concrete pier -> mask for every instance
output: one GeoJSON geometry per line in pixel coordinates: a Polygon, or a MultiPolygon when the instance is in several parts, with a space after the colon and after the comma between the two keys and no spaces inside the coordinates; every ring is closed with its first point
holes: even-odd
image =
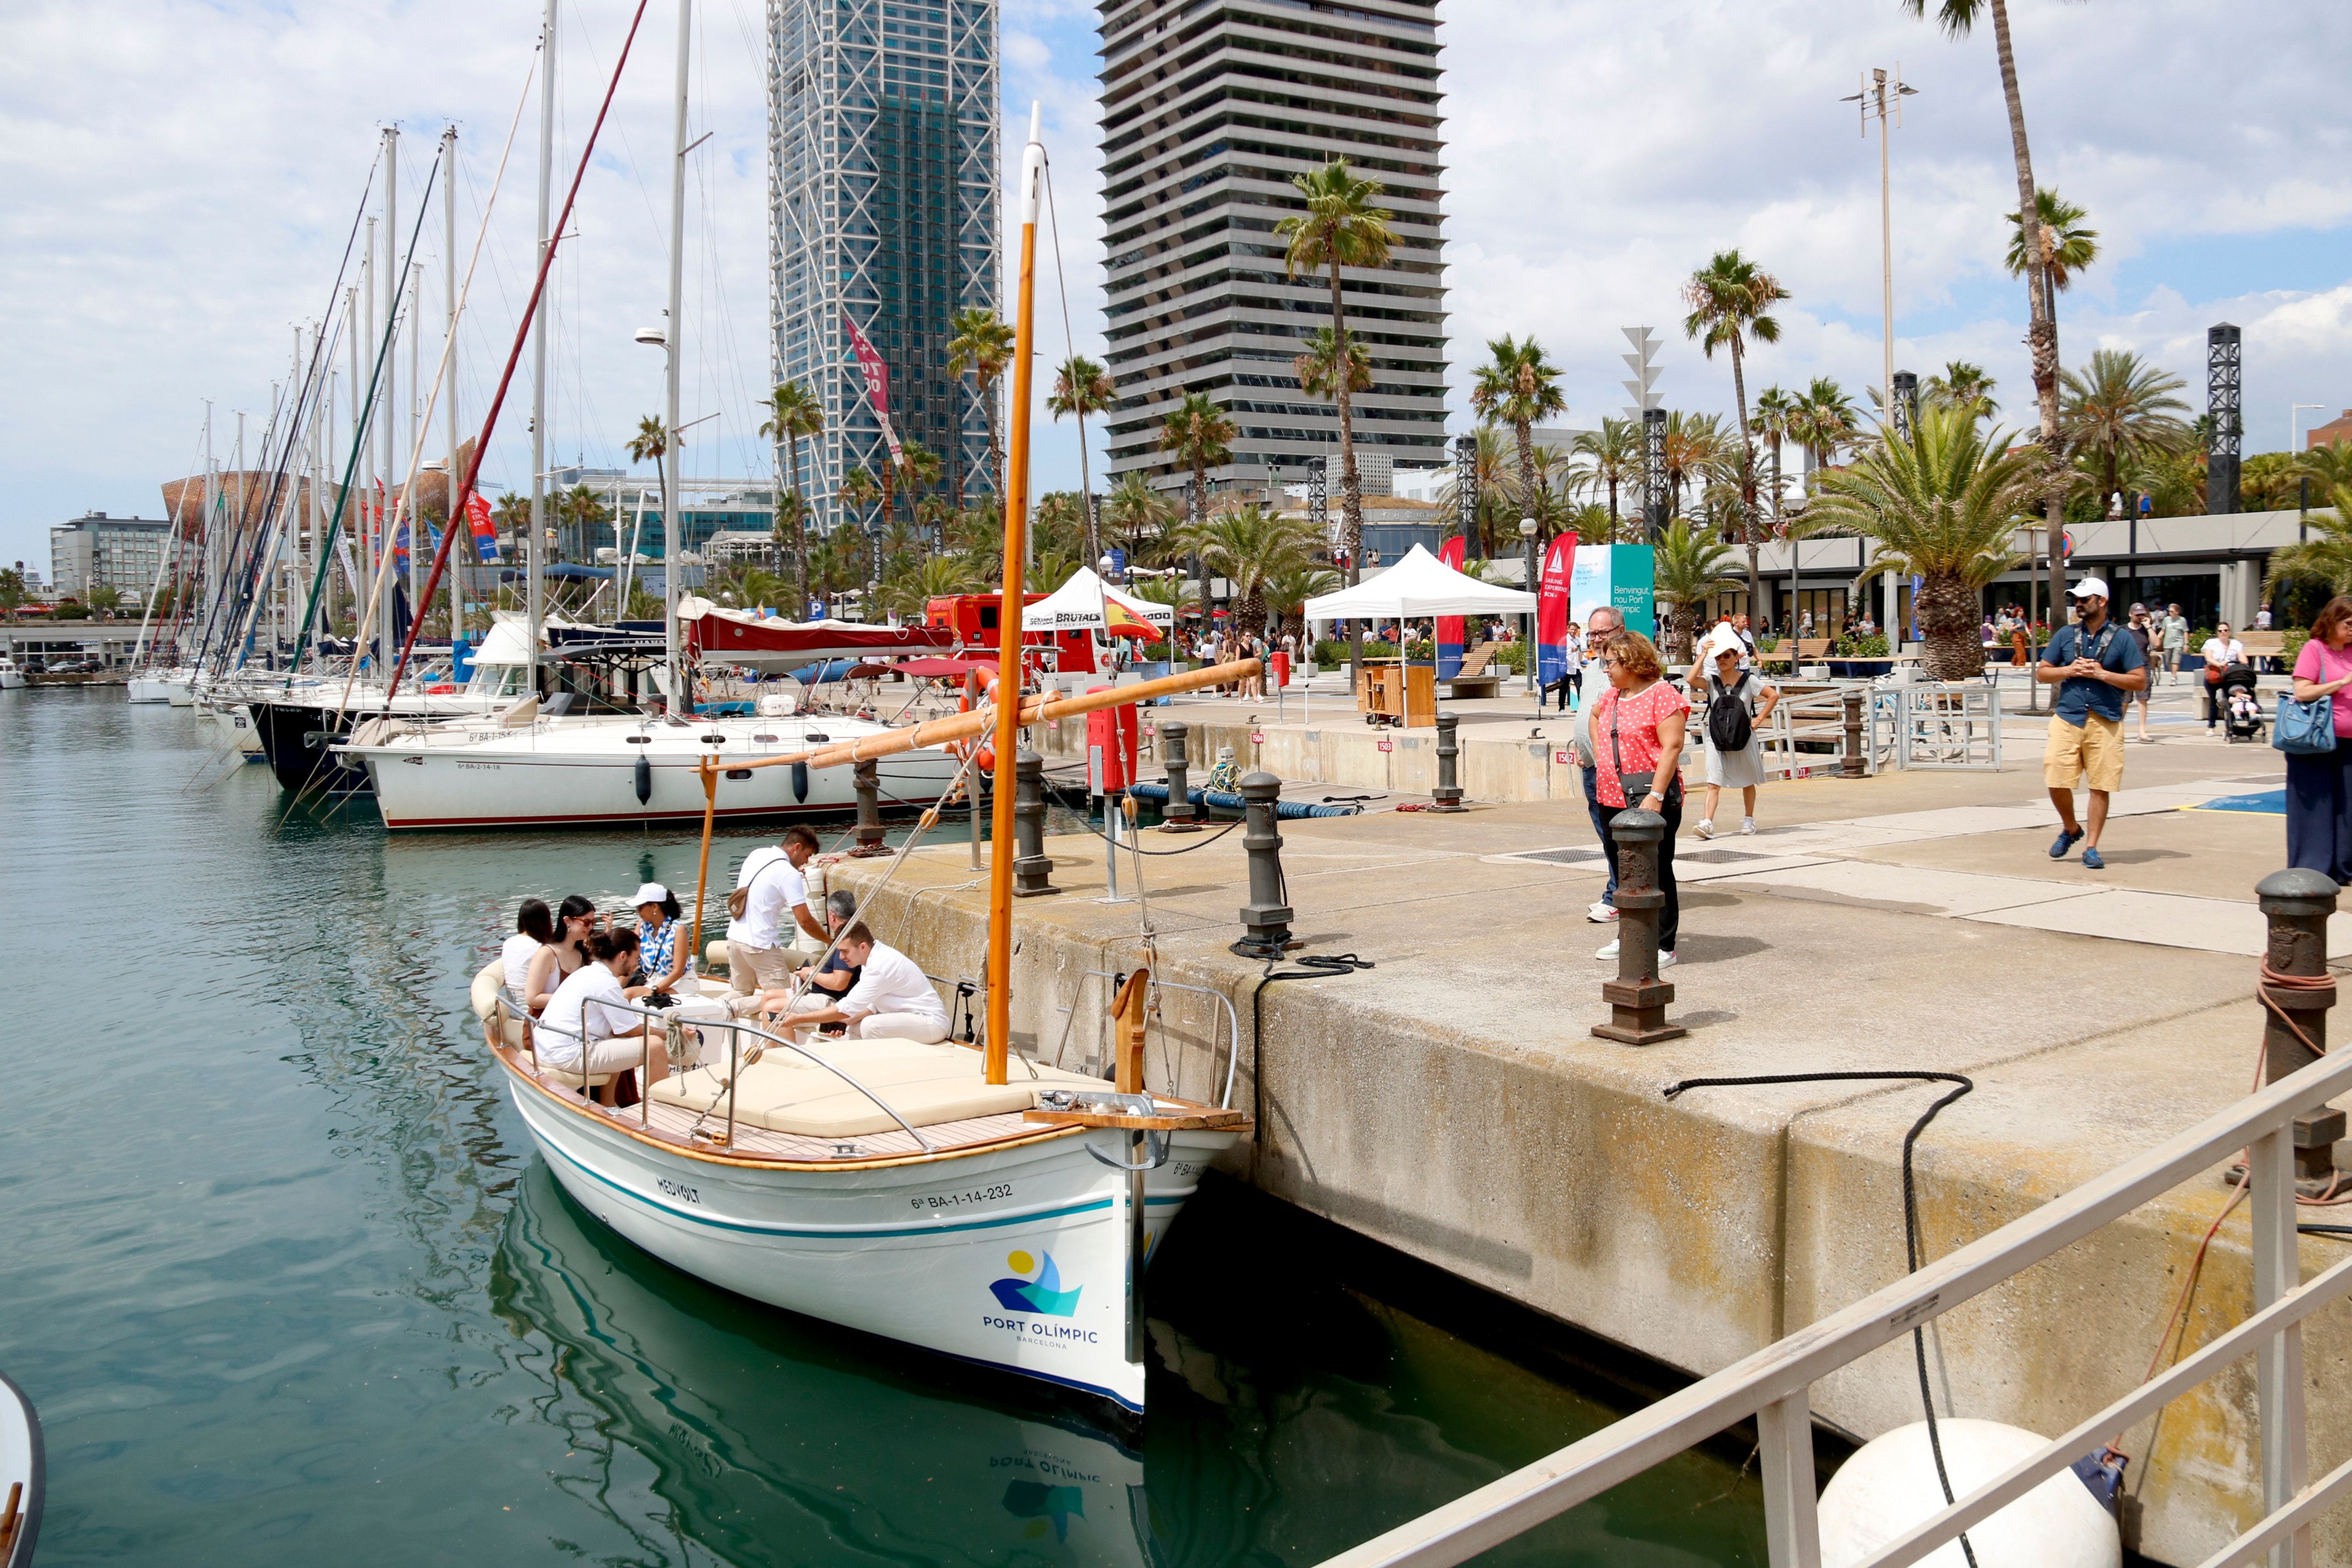
{"type": "MultiPolygon", "coordinates": [[[[2247,1093],[2263,1037],[2253,986],[2263,927],[2252,889],[2284,860],[2282,819],[2260,807],[2278,782],[2276,753],[2183,738],[2131,751],[2101,873],[2046,857],[2056,817],[2041,795],[2037,746],[2004,774],[1912,773],[1768,787],[1759,837],[1696,840],[1695,805],[1677,848],[1684,916],[1674,1018],[1690,1036],[1642,1049],[1595,1040],[1609,927],[1585,921],[1604,875],[1581,803],[1486,805],[1457,816],[1382,814],[1280,825],[1297,954],[1271,966],[1230,954],[1245,894],[1241,834],[1142,835],[1147,848],[1189,852],[1142,862],[1142,898],[1107,904],[1100,838],[1049,840],[1060,897],[1018,907],[1013,1018],[1016,1046],[1072,1067],[1108,1051],[1108,972],[1139,963],[1233,999],[1241,1031],[1237,1102],[1258,1117],[1259,1137],[1230,1156],[1233,1172],[1276,1194],[1560,1319],[1696,1374],[1718,1368],[1894,1280],[1904,1269],[1899,1144],[1934,1088],[1842,1084],[1660,1092],[1683,1077],[1917,1067],[1971,1075],[1977,1088],[1936,1121],[1916,1153],[1925,1251],[1941,1257],[2247,1093]],[[1264,982],[1307,953],[1370,959],[1358,973],[1264,982]]],[[[2185,1186],[1939,1321],[1929,1343],[1940,1410],[2056,1433],[2130,1389],[2145,1375],[2192,1253],[2227,1194],[2208,1180],[2185,1186]]],[[[2127,1542],[2163,1563],[2196,1563],[2260,1512],[2251,1359],[2132,1434],[2127,1542]]],[[[919,850],[866,911],[878,932],[948,978],[981,973],[986,903],[959,843],[919,850]]],[[[1895,1342],[1816,1390],[1820,1418],[1861,1439],[1919,1417],[1907,1341],[1895,1342]]],[[[2352,1318],[2333,1310],[2306,1327],[2314,1475],[2352,1452],[2352,1318]]],[[[1222,1072],[1223,1011],[1180,994],[1150,1036],[1154,1084],[1208,1097],[1222,1072]]],[[[2190,1348],[2251,1310],[2248,1232],[2242,1215],[2221,1227],[2194,1300],[2190,1348]]],[[[2319,1561],[2352,1562],[2352,1524],[2321,1526],[2319,1561]]],[[[2306,1277],[2347,1244],[2315,1236],[2303,1242],[2306,1277]]],[[[885,862],[838,865],[836,880],[870,889],[885,862]]],[[[1474,803],[1487,791],[1465,739],[1464,780],[1474,803]]]]}

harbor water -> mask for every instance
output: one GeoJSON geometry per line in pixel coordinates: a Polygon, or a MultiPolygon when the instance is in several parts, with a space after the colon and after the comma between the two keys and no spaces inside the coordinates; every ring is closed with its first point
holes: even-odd
{"type": "MultiPolygon", "coordinates": [[[[50,1468],[39,1563],[336,1564],[486,1563],[1150,1565],[1310,1564],[1607,1424],[1646,1392],[1600,1351],[1228,1182],[1205,1187],[1153,1270],[1149,1421],[1117,1434],[1008,1381],[726,1295],[636,1252],[569,1202],[531,1148],[466,1006],[467,986],[525,897],[586,892],[611,909],[645,879],[692,893],[694,837],[621,832],[387,838],[367,807],[291,808],[265,769],[221,758],[208,722],[188,710],[128,706],[114,688],[0,691],[0,881],[11,893],[20,1012],[0,1038],[0,1361],[41,1410],[50,1468]]],[[[1489,1555],[1528,1564],[1695,1565],[1763,1562],[1760,1490],[1738,1444],[1686,1457],[1489,1555]]],[[[757,840],[738,832],[713,856],[715,875],[757,840]]]]}

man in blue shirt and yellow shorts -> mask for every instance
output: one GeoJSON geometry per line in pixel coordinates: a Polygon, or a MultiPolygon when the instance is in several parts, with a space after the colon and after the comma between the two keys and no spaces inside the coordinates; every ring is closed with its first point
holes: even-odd
{"type": "Polygon", "coordinates": [[[2124,694],[2144,689],[2147,680],[2147,662],[2136,638],[2108,617],[2108,587],[2102,579],[2088,576],[2067,592],[2078,610],[2078,620],[2054,632],[2036,669],[2037,681],[2058,685],[2044,758],[2045,783],[2063,827],[2049,853],[2053,859],[2063,859],[2077,840],[2085,839],[2081,864],[2095,870],[2105,867],[2098,847],[2113,793],[2122,786],[2124,694]],[[2088,785],[2089,802],[2084,823],[2077,824],[2073,794],[2078,782],[2088,785]]]}

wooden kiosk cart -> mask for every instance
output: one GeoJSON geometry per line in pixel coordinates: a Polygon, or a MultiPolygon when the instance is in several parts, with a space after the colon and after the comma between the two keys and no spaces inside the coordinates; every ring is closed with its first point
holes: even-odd
{"type": "Polygon", "coordinates": [[[1434,727],[1436,721],[1435,666],[1408,662],[1401,658],[1365,659],[1361,667],[1357,695],[1359,708],[1369,724],[1412,728],[1434,727]]]}

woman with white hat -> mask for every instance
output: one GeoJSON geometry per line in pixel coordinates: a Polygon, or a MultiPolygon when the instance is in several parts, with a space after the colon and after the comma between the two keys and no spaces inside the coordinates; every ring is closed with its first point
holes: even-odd
{"type": "Polygon", "coordinates": [[[654,992],[667,992],[683,977],[691,956],[692,942],[682,942],[682,909],[676,896],[663,884],[648,882],[640,887],[632,900],[638,917],[637,936],[643,984],[630,987],[625,994],[632,999],[654,992]]]}
{"type": "Polygon", "coordinates": [[[1711,635],[1689,677],[1690,697],[1706,699],[1706,714],[1700,726],[1704,743],[1706,794],[1705,810],[1696,830],[1702,839],[1715,837],[1714,818],[1723,790],[1736,787],[1741,791],[1743,810],[1741,835],[1756,834],[1755,812],[1757,791],[1764,777],[1759,729],[1778,703],[1780,693],[1753,671],[1740,668],[1744,645],[1727,622],[1711,635]],[[1745,730],[1744,745],[1727,745],[1745,730]]]}

